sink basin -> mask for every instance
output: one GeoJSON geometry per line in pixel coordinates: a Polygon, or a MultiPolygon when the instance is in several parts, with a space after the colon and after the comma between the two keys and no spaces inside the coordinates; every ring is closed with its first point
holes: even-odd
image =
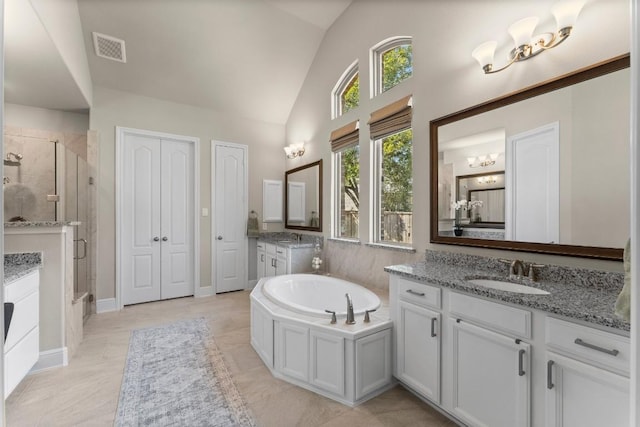
{"type": "Polygon", "coordinates": [[[505,281],[490,279],[471,279],[473,280],[468,280],[468,282],[476,285],[498,290],[523,294],[545,295],[549,295],[550,293],[544,290],[528,286],[505,281]]]}

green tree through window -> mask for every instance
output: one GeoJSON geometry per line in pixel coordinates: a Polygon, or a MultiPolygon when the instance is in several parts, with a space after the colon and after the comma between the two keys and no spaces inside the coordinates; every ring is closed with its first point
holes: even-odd
{"type": "Polygon", "coordinates": [[[343,114],[358,106],[360,97],[359,92],[359,73],[356,73],[347,86],[341,95],[341,113],[343,114]]]}
{"type": "Polygon", "coordinates": [[[377,239],[381,241],[403,243],[412,243],[412,214],[413,202],[412,179],[412,129],[408,129],[385,137],[377,143],[380,151],[381,167],[379,174],[379,228],[377,239]]]}
{"type": "Polygon", "coordinates": [[[382,92],[383,92],[395,86],[401,82],[412,76],[412,44],[407,44],[395,47],[386,51],[381,55],[382,67],[382,92]]]}

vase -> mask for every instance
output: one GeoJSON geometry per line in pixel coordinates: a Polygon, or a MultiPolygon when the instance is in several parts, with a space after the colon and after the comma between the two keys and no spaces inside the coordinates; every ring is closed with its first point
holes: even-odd
{"type": "Polygon", "coordinates": [[[461,227],[457,227],[453,229],[455,236],[459,237],[462,236],[463,233],[463,229],[461,227]]]}

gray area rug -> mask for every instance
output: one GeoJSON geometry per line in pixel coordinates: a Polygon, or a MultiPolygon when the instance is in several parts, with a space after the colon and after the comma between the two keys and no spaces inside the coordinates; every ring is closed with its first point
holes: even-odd
{"type": "Polygon", "coordinates": [[[181,321],[163,326],[136,330],[132,332],[114,426],[255,426],[254,422],[225,365],[221,354],[210,333],[205,318],[181,321]]]}

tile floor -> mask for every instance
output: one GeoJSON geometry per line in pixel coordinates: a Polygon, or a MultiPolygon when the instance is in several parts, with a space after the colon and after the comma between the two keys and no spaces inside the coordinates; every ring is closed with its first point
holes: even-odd
{"type": "Polygon", "coordinates": [[[250,345],[249,292],[236,292],[205,298],[187,298],[129,306],[122,311],[91,316],[85,326],[84,339],[76,355],[67,367],[54,369],[26,377],[6,401],[7,426],[108,426],[113,425],[131,330],[170,322],[184,318],[204,317],[209,319],[212,332],[240,392],[260,426],[409,426],[454,427],[453,423],[399,386],[355,408],[350,408],[272,377],[250,345]]]}

